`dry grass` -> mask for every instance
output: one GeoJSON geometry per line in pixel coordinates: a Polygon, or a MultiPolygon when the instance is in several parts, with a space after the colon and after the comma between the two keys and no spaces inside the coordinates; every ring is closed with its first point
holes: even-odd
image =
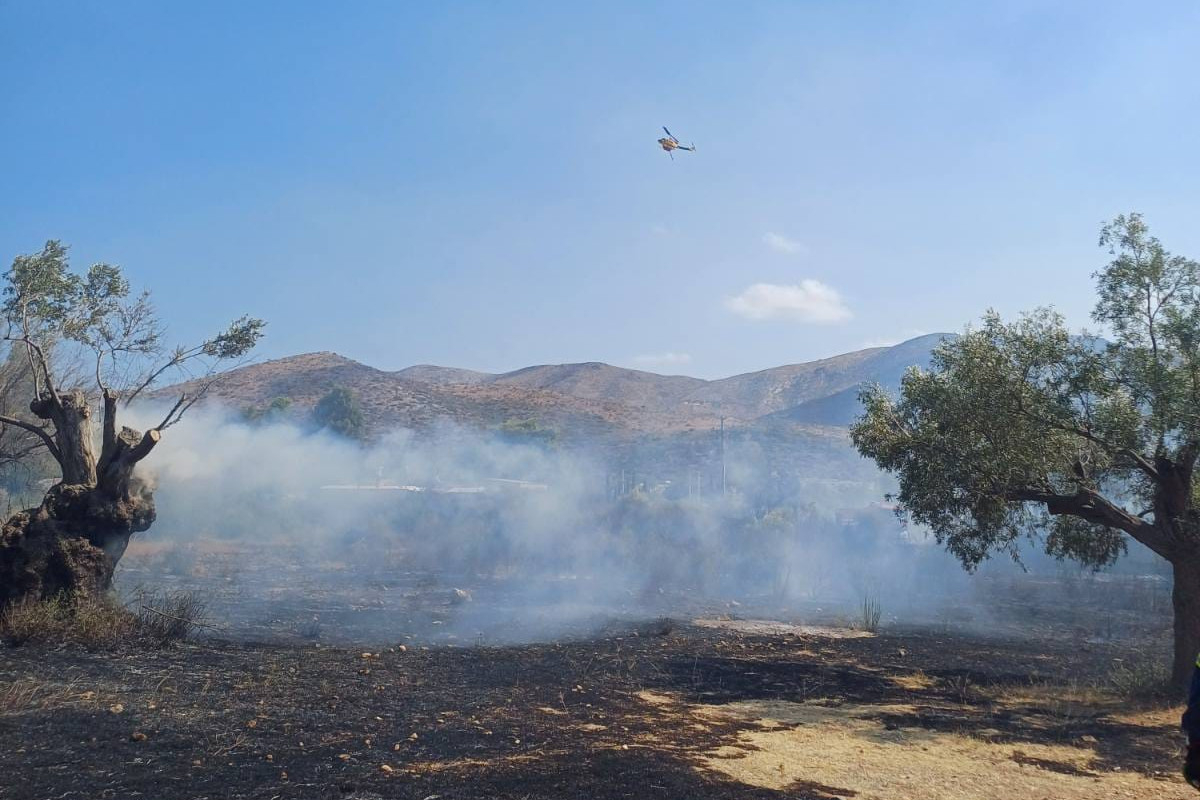
{"type": "Polygon", "coordinates": [[[80,691],[75,681],[63,684],[48,680],[28,678],[19,678],[8,683],[0,689],[0,716],[16,715],[30,711],[52,710],[70,705],[90,705],[98,702],[96,691],[80,691]]]}
{"type": "Polygon", "coordinates": [[[10,644],[17,645],[41,641],[67,641],[89,647],[108,647],[131,639],[136,628],[136,617],[124,608],[107,598],[87,595],[67,596],[63,595],[46,600],[26,599],[10,605],[0,616],[0,633],[10,644]]]}
{"type": "Polygon", "coordinates": [[[930,689],[937,685],[937,681],[920,670],[915,671],[915,672],[903,675],[893,675],[888,677],[890,681],[899,688],[910,691],[921,691],[930,689]]]}
{"type": "Polygon", "coordinates": [[[0,637],[14,647],[35,642],[67,642],[95,649],[109,649],[128,644],[163,646],[185,638],[204,625],[204,603],[190,593],[157,591],[135,593],[132,609],[122,605],[110,596],[62,595],[46,600],[26,599],[10,605],[0,615],[0,637]]]}
{"type": "Polygon", "coordinates": [[[975,687],[977,697],[998,709],[1043,718],[1052,729],[1059,731],[1063,739],[1071,739],[1077,729],[1104,717],[1137,725],[1148,725],[1147,720],[1158,720],[1158,724],[1177,726],[1180,712],[1175,706],[1177,700],[1167,687],[1164,671],[1156,665],[1140,669],[1123,670],[1119,663],[1106,678],[1086,681],[1072,680],[1063,683],[1035,677],[1025,686],[975,687]]]}

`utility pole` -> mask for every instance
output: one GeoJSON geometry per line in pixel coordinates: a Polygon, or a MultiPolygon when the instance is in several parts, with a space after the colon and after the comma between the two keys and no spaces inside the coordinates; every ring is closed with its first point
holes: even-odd
{"type": "Polygon", "coordinates": [[[722,496],[726,494],[726,470],[725,447],[725,432],[724,424],[725,418],[722,414],[720,418],[720,452],[721,456],[722,496]]]}

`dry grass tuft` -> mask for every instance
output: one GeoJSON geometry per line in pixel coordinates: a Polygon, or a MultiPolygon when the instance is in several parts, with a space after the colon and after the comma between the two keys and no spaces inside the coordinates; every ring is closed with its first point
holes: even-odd
{"type": "Polygon", "coordinates": [[[45,679],[16,679],[0,688],[0,716],[9,716],[31,711],[53,709],[72,704],[92,704],[98,702],[96,691],[79,691],[75,682],[60,684],[45,679]]]}
{"type": "Polygon", "coordinates": [[[84,595],[61,595],[47,600],[25,599],[8,606],[0,616],[0,633],[12,646],[41,641],[69,641],[89,647],[108,647],[130,639],[135,627],[133,614],[107,598],[84,595]]]}
{"type": "Polygon", "coordinates": [[[898,687],[910,691],[921,691],[931,689],[937,685],[937,681],[922,671],[918,670],[909,674],[889,676],[889,680],[898,687]]]}
{"type": "Polygon", "coordinates": [[[44,638],[52,638],[58,631],[62,614],[62,601],[57,598],[47,601],[39,601],[29,597],[8,605],[0,614],[0,634],[10,645],[17,646],[44,638]]]}
{"type": "Polygon", "coordinates": [[[109,649],[128,644],[139,644],[160,647],[186,638],[204,624],[205,604],[194,595],[182,592],[142,592],[134,597],[134,611],[122,605],[109,595],[97,596],[85,594],[61,595],[45,600],[25,599],[9,605],[0,615],[0,637],[14,647],[35,642],[68,642],[95,649],[109,649]]]}
{"type": "Polygon", "coordinates": [[[40,705],[46,684],[42,682],[30,679],[28,680],[18,680],[8,684],[0,691],[0,715],[16,714],[40,705]]]}

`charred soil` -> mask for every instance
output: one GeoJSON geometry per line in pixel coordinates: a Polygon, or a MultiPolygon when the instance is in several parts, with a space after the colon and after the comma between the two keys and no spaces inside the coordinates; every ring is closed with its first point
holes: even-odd
{"type": "Polygon", "coordinates": [[[36,645],[0,650],[0,798],[438,798],[783,798],[1186,797],[1190,790],[1175,776],[1180,751],[1176,709],[1132,704],[1098,687],[1113,664],[1136,656],[1115,645],[999,641],[921,631],[849,638],[799,630],[751,634],[734,627],[658,623],[560,643],[495,647],[395,645],[367,650],[313,645],[274,645],[204,639],[163,649],[102,652],[36,645]]]}

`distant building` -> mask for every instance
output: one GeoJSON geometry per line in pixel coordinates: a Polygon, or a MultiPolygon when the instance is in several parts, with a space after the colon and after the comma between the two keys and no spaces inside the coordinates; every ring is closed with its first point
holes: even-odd
{"type": "Polygon", "coordinates": [[[550,488],[547,484],[515,479],[497,478],[488,478],[483,480],[481,485],[444,486],[439,487],[394,484],[378,481],[372,484],[328,484],[319,487],[321,491],[377,493],[400,492],[408,492],[438,494],[477,494],[507,492],[546,491],[550,488]]]}

